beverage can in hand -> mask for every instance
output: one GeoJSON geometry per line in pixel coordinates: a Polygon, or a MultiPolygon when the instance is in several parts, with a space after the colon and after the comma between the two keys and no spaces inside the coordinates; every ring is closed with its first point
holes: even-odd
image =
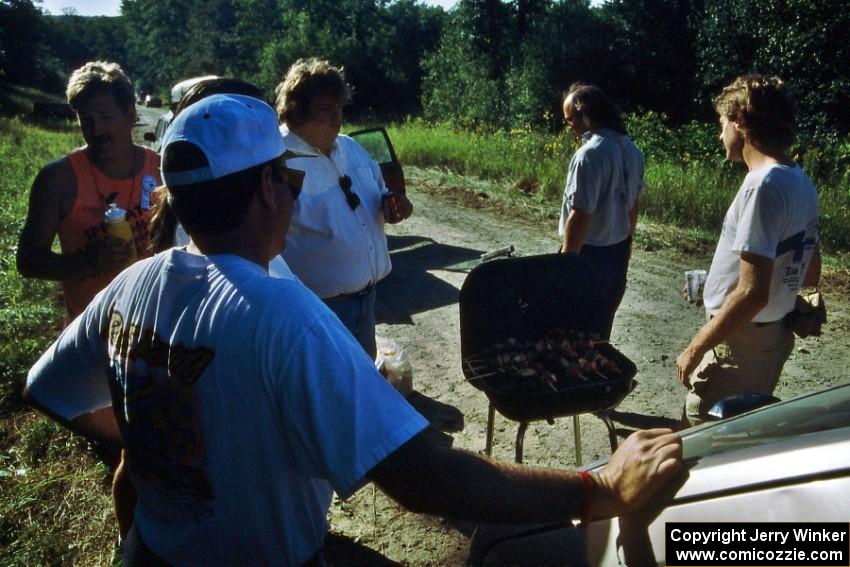
{"type": "Polygon", "coordinates": [[[390,224],[394,224],[403,220],[399,207],[400,203],[401,193],[396,191],[391,191],[382,195],[382,205],[385,221],[390,224]]]}

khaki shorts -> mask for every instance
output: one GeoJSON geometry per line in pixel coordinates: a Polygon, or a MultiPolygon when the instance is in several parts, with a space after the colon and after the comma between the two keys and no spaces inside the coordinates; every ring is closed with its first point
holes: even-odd
{"type": "Polygon", "coordinates": [[[723,398],[749,392],[772,394],[775,388],[784,365],[793,350],[794,336],[784,319],[773,323],[763,324],[750,323],[728,340],[718,345],[707,353],[691,376],[691,388],[687,396],[685,406],[685,416],[692,426],[704,422],[711,407],[723,398]]]}

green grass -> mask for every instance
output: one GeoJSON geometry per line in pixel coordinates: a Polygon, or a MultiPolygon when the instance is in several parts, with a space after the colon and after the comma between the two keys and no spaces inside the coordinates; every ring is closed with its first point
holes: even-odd
{"type": "Polygon", "coordinates": [[[78,145],[81,141],[78,129],[62,124],[43,127],[25,124],[20,118],[0,117],[0,247],[0,445],[0,566],[108,564],[112,540],[116,532],[111,513],[107,471],[92,458],[81,440],[24,406],[21,396],[27,370],[58,333],[65,310],[57,300],[56,283],[20,278],[15,267],[17,239],[26,214],[30,186],[39,168],[78,145]]]}
{"type": "Polygon", "coordinates": [[[27,368],[44,346],[45,339],[55,335],[62,312],[56,297],[56,283],[20,278],[15,267],[17,239],[26,215],[30,186],[39,168],[79,144],[80,138],[76,131],[53,132],[24,124],[20,119],[0,118],[0,184],[0,251],[0,388],[3,400],[0,404],[0,413],[5,414],[9,409],[8,405],[18,395],[22,369],[27,368]]]}
{"type": "Polygon", "coordinates": [[[559,199],[566,172],[566,161],[564,157],[574,148],[574,142],[565,134],[556,136],[525,129],[517,129],[506,132],[468,131],[455,130],[445,126],[431,126],[415,119],[400,126],[392,126],[388,130],[402,162],[425,167],[442,167],[464,175],[474,175],[488,180],[507,181],[523,192],[551,199],[559,199]]]}

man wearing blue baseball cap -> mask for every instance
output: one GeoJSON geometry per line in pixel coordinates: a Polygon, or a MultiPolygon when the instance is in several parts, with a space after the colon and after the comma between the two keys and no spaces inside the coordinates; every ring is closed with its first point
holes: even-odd
{"type": "Polygon", "coordinates": [[[265,268],[284,245],[300,177],[285,167],[286,152],[272,108],[256,99],[235,95],[214,95],[181,112],[164,137],[162,171],[173,210],[193,240],[186,248],[167,250],[122,272],[63,333],[30,371],[26,395],[40,408],[78,432],[125,446],[130,474],[139,497],[123,560],[123,565],[322,565],[327,525],[326,516],[334,489],[344,499],[370,479],[410,509],[472,520],[528,522],[603,517],[635,509],[678,470],[682,444],[675,434],[661,430],[637,433],[624,443],[603,472],[595,476],[499,464],[473,454],[439,447],[421,434],[427,423],[376,371],[369,357],[328,308],[297,280],[270,278],[265,268]]]}

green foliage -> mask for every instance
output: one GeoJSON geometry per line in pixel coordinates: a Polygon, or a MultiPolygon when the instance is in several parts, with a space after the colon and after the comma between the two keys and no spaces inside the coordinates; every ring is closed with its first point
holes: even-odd
{"type": "Polygon", "coordinates": [[[421,77],[420,61],[423,53],[436,45],[442,25],[442,10],[418,5],[414,0],[402,0],[391,3],[375,0],[307,1],[301,0],[173,0],[166,2],[150,0],[122,0],[122,10],[127,22],[128,56],[132,73],[145,88],[155,85],[163,89],[187,77],[204,74],[228,74],[256,82],[270,95],[292,63],[302,57],[321,57],[345,68],[347,80],[354,86],[355,96],[349,113],[359,117],[369,115],[399,116],[418,111],[421,77]]]}
{"type": "Polygon", "coordinates": [[[64,84],[71,71],[92,60],[105,60],[116,61],[126,68],[127,56],[124,25],[120,18],[106,17],[84,17],[76,15],[61,16],[44,18],[46,28],[45,45],[51,54],[50,64],[54,70],[54,84],[44,86],[50,90],[64,91],[64,84]]]}
{"type": "Polygon", "coordinates": [[[694,121],[674,127],[665,115],[652,111],[639,114],[629,114],[625,116],[626,129],[632,138],[639,141],[641,149],[648,161],[663,161],[682,166],[686,166],[695,162],[710,164],[720,163],[724,157],[723,147],[718,140],[719,130],[717,126],[694,121]]]}
{"type": "Polygon", "coordinates": [[[526,128],[492,132],[484,130],[472,131],[456,129],[446,125],[432,126],[418,119],[389,129],[401,162],[424,166],[448,168],[457,173],[474,175],[483,178],[516,184],[518,189],[525,193],[536,194],[536,200],[559,199],[566,173],[565,157],[573,147],[573,141],[567,134],[553,135],[526,128]]]}
{"type": "Polygon", "coordinates": [[[779,76],[794,88],[799,108],[800,136],[806,146],[834,143],[850,133],[850,68],[846,65],[850,57],[850,47],[845,39],[850,23],[850,1],[798,0],[778,2],[770,0],[752,0],[745,2],[730,0],[705,0],[705,10],[700,22],[697,47],[703,99],[707,100],[736,76],[749,72],[759,72],[779,76]]]}
{"type": "Polygon", "coordinates": [[[126,26],[128,54],[127,66],[136,80],[136,86],[149,90],[156,88],[163,90],[182,79],[194,76],[209,74],[218,71],[207,37],[215,32],[201,21],[198,14],[206,13],[197,1],[189,0],[171,0],[164,2],[153,0],[122,0],[121,7],[126,26]],[[189,24],[202,24],[195,29],[189,24]],[[205,31],[198,34],[193,29],[205,31]]]}
{"type": "Polygon", "coordinates": [[[0,200],[5,204],[0,210],[0,395],[0,416],[11,409],[8,405],[20,400],[20,391],[26,371],[56,332],[56,321],[61,321],[61,311],[55,299],[56,287],[54,283],[20,278],[15,267],[15,259],[18,235],[25,219],[30,185],[40,167],[64,153],[79,143],[79,133],[54,133],[29,127],[17,119],[0,118],[0,177],[6,181],[0,187],[0,200]]]}
{"type": "Polygon", "coordinates": [[[423,101],[424,116],[429,120],[449,123],[462,127],[488,127],[494,129],[522,128],[528,126],[552,128],[559,124],[561,93],[572,82],[594,76],[605,35],[602,22],[590,9],[587,2],[553,2],[546,0],[529,0],[509,5],[503,2],[462,0],[451,14],[438,50],[424,60],[423,101]]]}
{"type": "Polygon", "coordinates": [[[0,81],[37,85],[45,78],[46,70],[45,60],[46,54],[43,45],[45,30],[44,22],[39,11],[30,0],[1,0],[0,5],[0,81]]]}
{"type": "Polygon", "coordinates": [[[601,83],[616,100],[624,101],[626,109],[646,108],[665,114],[678,123],[692,120],[695,111],[694,98],[696,78],[694,71],[696,59],[694,46],[696,32],[691,22],[702,7],[702,0],[611,0],[599,12],[608,25],[611,43],[600,62],[605,73],[601,74],[601,83]]]}
{"type": "Polygon", "coordinates": [[[500,83],[488,77],[486,62],[482,56],[470,51],[459,30],[449,29],[438,50],[422,63],[426,71],[423,88],[423,109],[425,117],[436,122],[450,122],[462,127],[470,128],[480,125],[488,125],[492,128],[506,126],[507,111],[500,83]]]}
{"type": "Polygon", "coordinates": [[[0,565],[107,564],[115,529],[111,517],[106,473],[82,448],[79,440],[61,427],[25,409],[21,397],[27,371],[58,332],[64,310],[56,300],[55,283],[20,278],[15,267],[17,239],[25,217],[30,185],[40,167],[80,144],[78,129],[67,126],[53,131],[29,125],[16,118],[0,117],[0,175],[4,181],[0,186],[0,305],[0,431],[0,550],[0,565]]]}

